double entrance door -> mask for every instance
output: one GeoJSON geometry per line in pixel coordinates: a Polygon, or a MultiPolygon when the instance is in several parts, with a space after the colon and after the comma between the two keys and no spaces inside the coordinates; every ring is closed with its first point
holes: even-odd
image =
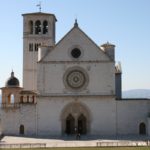
{"type": "Polygon", "coordinates": [[[81,134],[86,134],[87,132],[87,124],[86,117],[82,114],[77,118],[75,119],[70,113],[66,119],[66,130],[65,131],[67,135],[68,133],[68,135],[80,133],[81,134]]]}

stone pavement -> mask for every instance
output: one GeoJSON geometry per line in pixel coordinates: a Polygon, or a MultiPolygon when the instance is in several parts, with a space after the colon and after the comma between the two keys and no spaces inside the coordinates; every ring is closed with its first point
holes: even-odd
{"type": "Polygon", "coordinates": [[[113,138],[107,138],[89,137],[83,137],[79,140],[76,140],[74,136],[70,137],[55,137],[43,138],[25,137],[9,136],[5,136],[0,142],[2,144],[17,144],[15,145],[24,144],[29,144],[42,143],[46,144],[46,147],[89,147],[106,146],[145,146],[150,145],[150,142],[148,142],[149,137],[118,137],[117,139],[112,137],[113,138]]]}

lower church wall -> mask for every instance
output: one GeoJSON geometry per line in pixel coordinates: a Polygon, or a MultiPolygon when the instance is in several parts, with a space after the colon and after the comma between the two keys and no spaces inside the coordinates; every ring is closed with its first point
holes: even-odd
{"type": "Polygon", "coordinates": [[[24,125],[24,135],[31,136],[36,136],[34,135],[43,136],[60,136],[66,134],[65,127],[66,122],[66,118],[70,113],[76,118],[78,114],[82,113],[85,115],[87,124],[86,127],[86,134],[89,135],[107,136],[124,135],[140,135],[140,124],[143,123],[145,124],[146,132],[147,135],[150,135],[150,119],[149,115],[150,111],[150,100],[116,100],[112,97],[103,97],[93,96],[87,97],[81,96],[83,97],[41,97],[37,99],[37,105],[23,104],[18,108],[0,108],[0,132],[6,135],[20,135],[20,125],[24,125]]]}
{"type": "Polygon", "coordinates": [[[0,113],[1,111],[1,133],[5,135],[18,135],[19,129],[19,123],[20,125],[19,121],[20,115],[19,116],[19,111],[18,109],[12,110],[14,109],[8,109],[4,108],[6,109],[1,109],[0,113]]]}
{"type": "Polygon", "coordinates": [[[60,99],[46,98],[40,98],[38,101],[38,105],[37,109],[38,111],[38,115],[37,113],[38,118],[37,123],[38,121],[37,130],[37,134],[41,136],[57,136],[61,135],[61,119],[60,117],[61,111],[63,108],[67,103],[64,101],[60,99]]]}
{"type": "Polygon", "coordinates": [[[24,135],[33,136],[31,135],[36,135],[36,106],[33,106],[24,104],[19,107],[21,108],[4,108],[0,110],[1,118],[1,133],[5,135],[20,135],[20,126],[23,125],[24,127],[24,135]]]}
{"type": "Polygon", "coordinates": [[[26,104],[28,105],[23,105],[21,111],[21,117],[20,115],[21,119],[20,117],[21,122],[20,123],[24,125],[25,129],[25,135],[35,136],[36,134],[36,128],[37,130],[36,124],[37,126],[36,120],[37,116],[36,112],[37,114],[36,110],[37,112],[36,107],[36,105],[32,104],[34,105],[26,104]]]}
{"type": "Polygon", "coordinates": [[[67,97],[61,97],[63,98],[55,97],[50,98],[46,97],[48,98],[43,98],[39,100],[38,107],[38,135],[63,135],[64,133],[63,129],[62,116],[63,111],[66,106],[72,103],[79,103],[84,106],[88,108],[87,109],[89,113],[89,117],[87,120],[88,127],[87,132],[88,135],[110,136],[123,135],[139,135],[139,127],[142,122],[146,125],[146,134],[149,134],[149,128],[148,114],[150,111],[150,102],[147,100],[115,100],[114,98],[110,97],[79,97],[75,98],[67,97]]]}
{"type": "Polygon", "coordinates": [[[115,100],[112,100],[112,98],[101,98],[95,97],[97,98],[92,97],[68,98],[70,97],[54,98],[46,97],[44,98],[39,98],[38,103],[38,127],[37,132],[38,130],[38,135],[48,135],[46,136],[52,135],[50,136],[57,135],[63,135],[65,131],[63,123],[64,119],[62,115],[62,114],[66,115],[64,111],[64,108],[68,105],[73,103],[77,103],[83,105],[87,109],[89,116],[87,119],[87,134],[92,135],[115,135],[116,133],[116,105],[115,100]]]}
{"type": "Polygon", "coordinates": [[[115,135],[116,133],[116,109],[115,100],[111,97],[99,97],[95,98],[84,98],[83,102],[89,107],[92,118],[91,116],[91,124],[90,135],[98,135],[102,136],[107,135],[115,135]]]}
{"type": "Polygon", "coordinates": [[[120,135],[130,135],[128,134],[135,135],[139,135],[140,133],[140,124],[143,123],[145,124],[146,128],[146,134],[148,134],[148,127],[149,125],[147,119],[148,121],[148,114],[150,111],[149,105],[149,101],[147,100],[119,100],[121,101],[116,101],[117,107],[117,113],[116,111],[117,117],[117,134],[120,135]]]}

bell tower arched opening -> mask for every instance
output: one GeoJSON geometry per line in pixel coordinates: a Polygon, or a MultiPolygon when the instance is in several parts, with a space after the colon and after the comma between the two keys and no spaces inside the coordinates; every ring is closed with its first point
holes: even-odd
{"type": "Polygon", "coordinates": [[[48,32],[48,22],[45,20],[43,23],[43,34],[47,34],[48,32]]]}
{"type": "Polygon", "coordinates": [[[40,34],[41,32],[41,24],[40,20],[37,20],[35,23],[35,34],[40,34]]]}
{"type": "Polygon", "coordinates": [[[29,33],[32,34],[33,34],[33,21],[30,20],[29,23],[29,33]]]}

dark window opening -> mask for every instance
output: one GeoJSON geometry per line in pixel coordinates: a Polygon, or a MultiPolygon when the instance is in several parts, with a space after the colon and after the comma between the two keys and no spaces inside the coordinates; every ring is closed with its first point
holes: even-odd
{"type": "Polygon", "coordinates": [[[39,46],[41,46],[41,44],[40,43],[36,43],[35,46],[35,51],[38,51],[39,46]]]}
{"type": "Polygon", "coordinates": [[[66,119],[66,131],[65,129],[66,134],[70,135],[68,134],[74,134],[75,132],[74,128],[75,130],[75,119],[74,118],[70,113],[66,119]]]}
{"type": "Polygon", "coordinates": [[[33,21],[29,21],[29,33],[32,34],[33,34],[33,21]]]}
{"type": "Polygon", "coordinates": [[[32,96],[33,104],[35,101],[35,96],[32,96]]]}
{"type": "Polygon", "coordinates": [[[76,48],[72,50],[71,53],[72,57],[75,58],[79,58],[81,55],[81,50],[77,48],[76,48]]]}
{"type": "Polygon", "coordinates": [[[87,125],[86,121],[87,123],[86,118],[83,114],[81,114],[78,119],[78,133],[82,134],[86,134],[86,129],[87,131],[86,126],[87,126],[86,123],[87,125]]]}
{"type": "Polygon", "coordinates": [[[40,34],[41,32],[41,23],[38,19],[35,23],[35,34],[40,34]]]}
{"type": "Polygon", "coordinates": [[[20,125],[20,127],[19,131],[20,135],[24,135],[24,125],[20,125]]]}
{"type": "Polygon", "coordinates": [[[39,45],[35,44],[35,51],[38,51],[38,46],[39,45]]]}
{"type": "Polygon", "coordinates": [[[48,32],[48,23],[49,22],[45,21],[43,23],[43,34],[49,33],[48,32]]]}
{"type": "Polygon", "coordinates": [[[142,135],[146,135],[146,127],[145,123],[140,123],[139,128],[139,134],[142,135]]]}
{"type": "Polygon", "coordinates": [[[33,43],[30,43],[29,46],[29,51],[33,51],[33,43]]]}

